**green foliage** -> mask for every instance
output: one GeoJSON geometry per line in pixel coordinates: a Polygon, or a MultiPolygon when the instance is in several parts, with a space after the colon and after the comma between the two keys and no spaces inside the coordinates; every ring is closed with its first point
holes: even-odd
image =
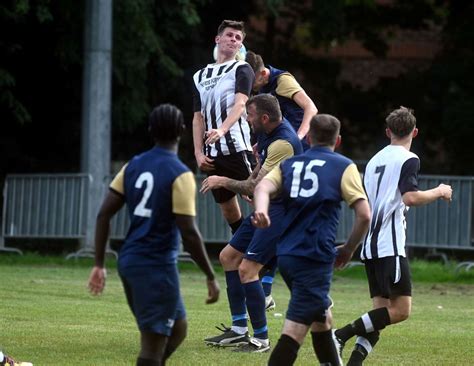
{"type": "Polygon", "coordinates": [[[183,71],[177,62],[177,55],[181,51],[179,44],[194,31],[200,20],[196,7],[205,1],[181,0],[177,2],[148,0],[129,0],[114,3],[114,98],[113,120],[120,128],[131,129],[138,123],[142,123],[148,114],[152,104],[166,96],[169,91],[176,88],[177,83],[183,76],[183,71]]]}

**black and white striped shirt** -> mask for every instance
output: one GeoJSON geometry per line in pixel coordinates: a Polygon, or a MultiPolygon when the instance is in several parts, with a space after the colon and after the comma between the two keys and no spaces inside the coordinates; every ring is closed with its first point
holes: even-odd
{"type": "MultiPolygon", "coordinates": [[[[232,60],[227,62],[219,64],[210,64],[195,73],[193,77],[194,85],[194,112],[201,112],[203,116],[205,124],[205,130],[216,129],[220,127],[227,117],[235,103],[235,93],[242,93],[249,96],[254,82],[255,76],[253,71],[249,64],[243,61],[232,60]]],[[[246,111],[220,140],[213,144],[203,146],[205,155],[213,157],[234,154],[243,151],[252,151],[250,139],[250,127],[246,119],[246,111]]]]}
{"type": "Polygon", "coordinates": [[[402,197],[404,193],[418,190],[417,177],[420,165],[418,156],[401,146],[389,145],[377,153],[368,163],[364,177],[364,185],[372,212],[371,223],[361,251],[361,260],[391,256],[406,256],[405,250],[406,232],[405,212],[409,209],[403,202],[402,197]]]}

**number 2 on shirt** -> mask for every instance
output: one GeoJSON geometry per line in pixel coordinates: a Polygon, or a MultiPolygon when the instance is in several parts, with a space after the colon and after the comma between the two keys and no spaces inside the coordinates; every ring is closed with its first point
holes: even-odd
{"type": "Polygon", "coordinates": [[[299,196],[307,198],[313,196],[318,190],[319,186],[319,182],[318,177],[316,173],[311,170],[315,166],[319,166],[321,167],[325,165],[326,161],[316,159],[310,161],[307,165],[304,173],[303,180],[308,180],[312,181],[311,187],[308,189],[304,188],[300,188],[301,182],[301,177],[304,166],[304,161],[295,161],[292,165],[293,171],[293,175],[290,194],[290,197],[295,198],[299,196]]]}
{"type": "Polygon", "coordinates": [[[138,178],[135,183],[135,188],[141,189],[145,182],[146,186],[142,198],[139,203],[136,207],[134,211],[134,215],[144,217],[151,217],[152,210],[145,207],[150,196],[152,192],[154,183],[153,175],[149,172],[142,172],[138,178]]]}

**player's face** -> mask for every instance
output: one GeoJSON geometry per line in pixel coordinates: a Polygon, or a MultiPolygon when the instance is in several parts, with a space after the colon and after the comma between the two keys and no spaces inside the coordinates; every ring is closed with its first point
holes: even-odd
{"type": "Polygon", "coordinates": [[[242,45],[243,39],[243,35],[241,31],[228,27],[224,29],[221,35],[216,36],[215,40],[218,47],[218,51],[223,54],[227,56],[235,56],[240,49],[242,45]]]}
{"type": "Polygon", "coordinates": [[[264,132],[262,117],[257,112],[256,108],[254,104],[250,104],[247,108],[247,119],[250,124],[251,124],[253,132],[257,134],[263,132],[264,132]]]}
{"type": "Polygon", "coordinates": [[[261,71],[256,73],[255,77],[255,81],[253,85],[253,90],[256,92],[263,86],[265,85],[265,71],[263,70],[261,71]]]}

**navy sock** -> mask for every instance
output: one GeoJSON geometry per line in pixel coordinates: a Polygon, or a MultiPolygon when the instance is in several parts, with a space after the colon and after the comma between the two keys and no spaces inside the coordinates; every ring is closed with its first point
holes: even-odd
{"type": "Polygon", "coordinates": [[[311,332],[313,348],[315,352],[320,364],[327,364],[337,366],[339,365],[339,359],[336,348],[333,341],[332,336],[332,330],[321,332],[311,332]]]}
{"type": "Polygon", "coordinates": [[[160,366],[161,364],[161,362],[156,360],[146,359],[142,358],[138,358],[136,364],[136,366],[160,366]]]}
{"type": "Polygon", "coordinates": [[[261,278],[262,288],[263,288],[265,297],[271,295],[273,280],[275,278],[267,273],[265,273],[265,276],[261,278]]]}
{"type": "Polygon", "coordinates": [[[278,342],[270,356],[268,363],[269,366],[282,366],[293,365],[297,357],[298,349],[299,351],[300,346],[296,340],[285,334],[282,334],[278,342]]]}
{"type": "Polygon", "coordinates": [[[254,332],[254,337],[261,339],[268,339],[268,333],[265,309],[265,297],[262,286],[259,280],[243,284],[243,288],[244,288],[247,306],[247,309],[254,332]]]}
{"type": "Polygon", "coordinates": [[[247,315],[245,301],[245,293],[242,284],[241,285],[239,274],[237,270],[232,271],[227,271],[225,272],[227,287],[227,294],[231,313],[232,317],[232,325],[240,327],[247,327],[247,315]]]}

